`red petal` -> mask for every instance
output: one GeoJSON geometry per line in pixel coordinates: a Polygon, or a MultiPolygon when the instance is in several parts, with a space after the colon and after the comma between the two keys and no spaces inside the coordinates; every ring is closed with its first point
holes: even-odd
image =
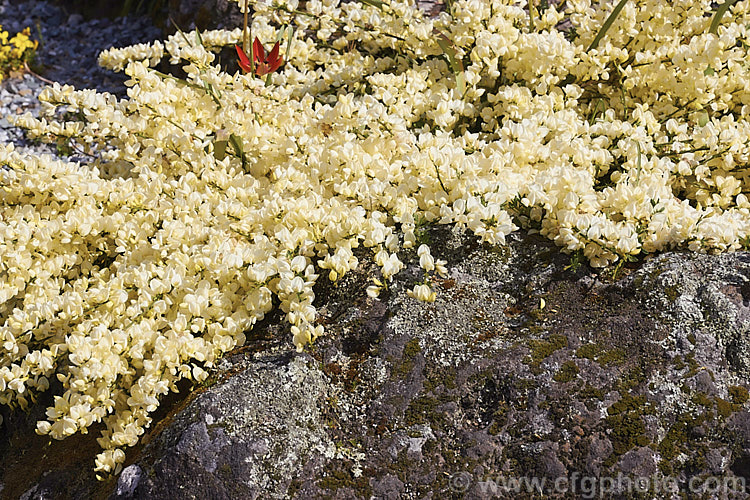
{"type": "Polygon", "coordinates": [[[248,72],[252,71],[251,63],[247,56],[243,50],[239,45],[235,45],[236,49],[239,59],[239,65],[243,71],[248,72]]]}
{"type": "Polygon", "coordinates": [[[253,43],[253,58],[256,65],[260,63],[265,60],[265,51],[261,43],[257,37],[256,37],[253,43]]]}
{"type": "Polygon", "coordinates": [[[268,69],[268,73],[271,73],[277,71],[282,64],[284,59],[280,57],[274,60],[270,61],[269,60],[268,69]]]}
{"type": "Polygon", "coordinates": [[[283,62],[283,58],[279,56],[279,52],[280,48],[279,42],[277,42],[269,54],[266,60],[268,64],[268,73],[276,72],[283,62]]]}
{"type": "Polygon", "coordinates": [[[276,42],[266,59],[267,61],[272,62],[278,59],[279,57],[279,53],[280,47],[279,42],[276,42]]]}

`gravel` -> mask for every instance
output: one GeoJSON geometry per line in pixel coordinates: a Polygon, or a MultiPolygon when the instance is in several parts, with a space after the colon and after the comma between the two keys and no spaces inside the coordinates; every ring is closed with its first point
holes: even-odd
{"type": "MultiPolygon", "coordinates": [[[[67,12],[61,8],[43,1],[19,1],[0,0],[0,26],[12,35],[27,27],[31,27],[31,37],[40,42],[35,65],[44,78],[81,89],[88,88],[112,93],[120,97],[125,97],[125,76],[99,67],[97,61],[98,55],[102,50],[112,47],[122,47],[163,38],[161,31],[155,27],[147,17],[128,17],[113,19],[99,19],[85,20],[80,14],[67,12]]],[[[14,143],[17,149],[36,154],[55,153],[55,147],[26,140],[22,131],[12,126],[7,119],[8,115],[22,114],[28,111],[35,115],[41,108],[36,98],[47,83],[29,73],[20,77],[4,79],[0,84],[0,144],[14,143]]],[[[82,161],[82,158],[66,157],[69,161],[82,161]]]]}

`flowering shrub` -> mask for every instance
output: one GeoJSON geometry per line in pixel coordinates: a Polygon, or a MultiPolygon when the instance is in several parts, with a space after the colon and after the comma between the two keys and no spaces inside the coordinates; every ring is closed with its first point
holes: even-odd
{"type": "Polygon", "coordinates": [[[241,42],[242,30],[173,35],[165,41],[102,52],[99,63],[130,76],[127,99],[57,84],[43,92],[50,116],[17,120],[34,136],[69,139],[78,150],[96,153],[88,166],[17,154],[11,146],[0,147],[0,341],[0,402],[25,408],[39,392],[52,388],[58,394],[37,431],[59,439],[104,421],[96,467],[102,473],[118,470],[126,447],[137,443],[159,401],[182,377],[200,381],[221,355],[244,341],[244,332],[276,306],[286,312],[294,342],[300,349],[324,332],[316,325],[313,286],[322,271],[333,281],[359,265],[352,249],[369,247],[381,272],[367,292],[374,297],[403,266],[399,251],[414,248],[426,277],[408,293],[421,300],[436,300],[430,278],[447,270],[417,238],[419,222],[461,225],[489,244],[501,244],[519,225],[547,236],[567,251],[583,253],[595,267],[682,245],[697,252],[741,249],[750,229],[748,182],[750,1],[737,2],[713,34],[710,0],[674,0],[666,10],[660,0],[626,2],[601,39],[593,43],[613,6],[594,7],[589,0],[568,0],[566,10],[531,8],[513,0],[458,0],[434,20],[403,0],[340,3],[336,0],[255,4],[252,32],[266,47],[276,39],[280,25],[297,27],[283,44],[284,66],[266,75],[269,85],[253,74],[229,73],[216,63],[215,51],[241,42]],[[151,69],[163,58],[184,65],[184,80],[151,69]],[[66,109],[66,121],[55,118],[55,109],[66,109]]]}
{"type": "Polygon", "coordinates": [[[32,41],[29,37],[31,29],[27,28],[12,37],[0,25],[0,81],[12,71],[17,70],[22,67],[32,58],[38,45],[38,41],[32,41]]]}

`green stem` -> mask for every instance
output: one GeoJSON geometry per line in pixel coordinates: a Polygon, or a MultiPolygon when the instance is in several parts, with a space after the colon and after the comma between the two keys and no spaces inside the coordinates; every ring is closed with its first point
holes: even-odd
{"type": "Polygon", "coordinates": [[[244,18],[243,27],[243,50],[245,54],[249,54],[249,57],[251,69],[251,74],[254,74],[254,56],[250,48],[250,34],[248,26],[249,6],[249,0],[245,0],[244,18]]]}
{"type": "Polygon", "coordinates": [[[725,0],[725,2],[718,7],[714,15],[709,29],[709,33],[717,34],[720,23],[723,16],[729,8],[737,2],[737,0],[725,0]]]}

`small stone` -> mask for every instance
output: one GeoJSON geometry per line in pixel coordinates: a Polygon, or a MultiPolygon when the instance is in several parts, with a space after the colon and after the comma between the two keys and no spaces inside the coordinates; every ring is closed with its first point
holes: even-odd
{"type": "Polygon", "coordinates": [[[142,469],[137,465],[134,464],[124,468],[118,480],[116,490],[116,495],[122,497],[131,497],[140,482],[142,475],[142,469]]]}
{"type": "Polygon", "coordinates": [[[620,467],[623,472],[627,474],[632,474],[641,477],[649,477],[656,472],[656,464],[653,450],[647,447],[641,447],[629,451],[623,455],[620,461],[620,467]]]}
{"type": "Polygon", "coordinates": [[[388,474],[381,478],[373,481],[373,492],[376,498],[398,498],[404,491],[404,485],[395,475],[388,474]]]}
{"type": "Polygon", "coordinates": [[[84,19],[82,15],[77,13],[76,13],[69,15],[68,21],[68,25],[72,26],[76,26],[80,24],[84,19]]]}

